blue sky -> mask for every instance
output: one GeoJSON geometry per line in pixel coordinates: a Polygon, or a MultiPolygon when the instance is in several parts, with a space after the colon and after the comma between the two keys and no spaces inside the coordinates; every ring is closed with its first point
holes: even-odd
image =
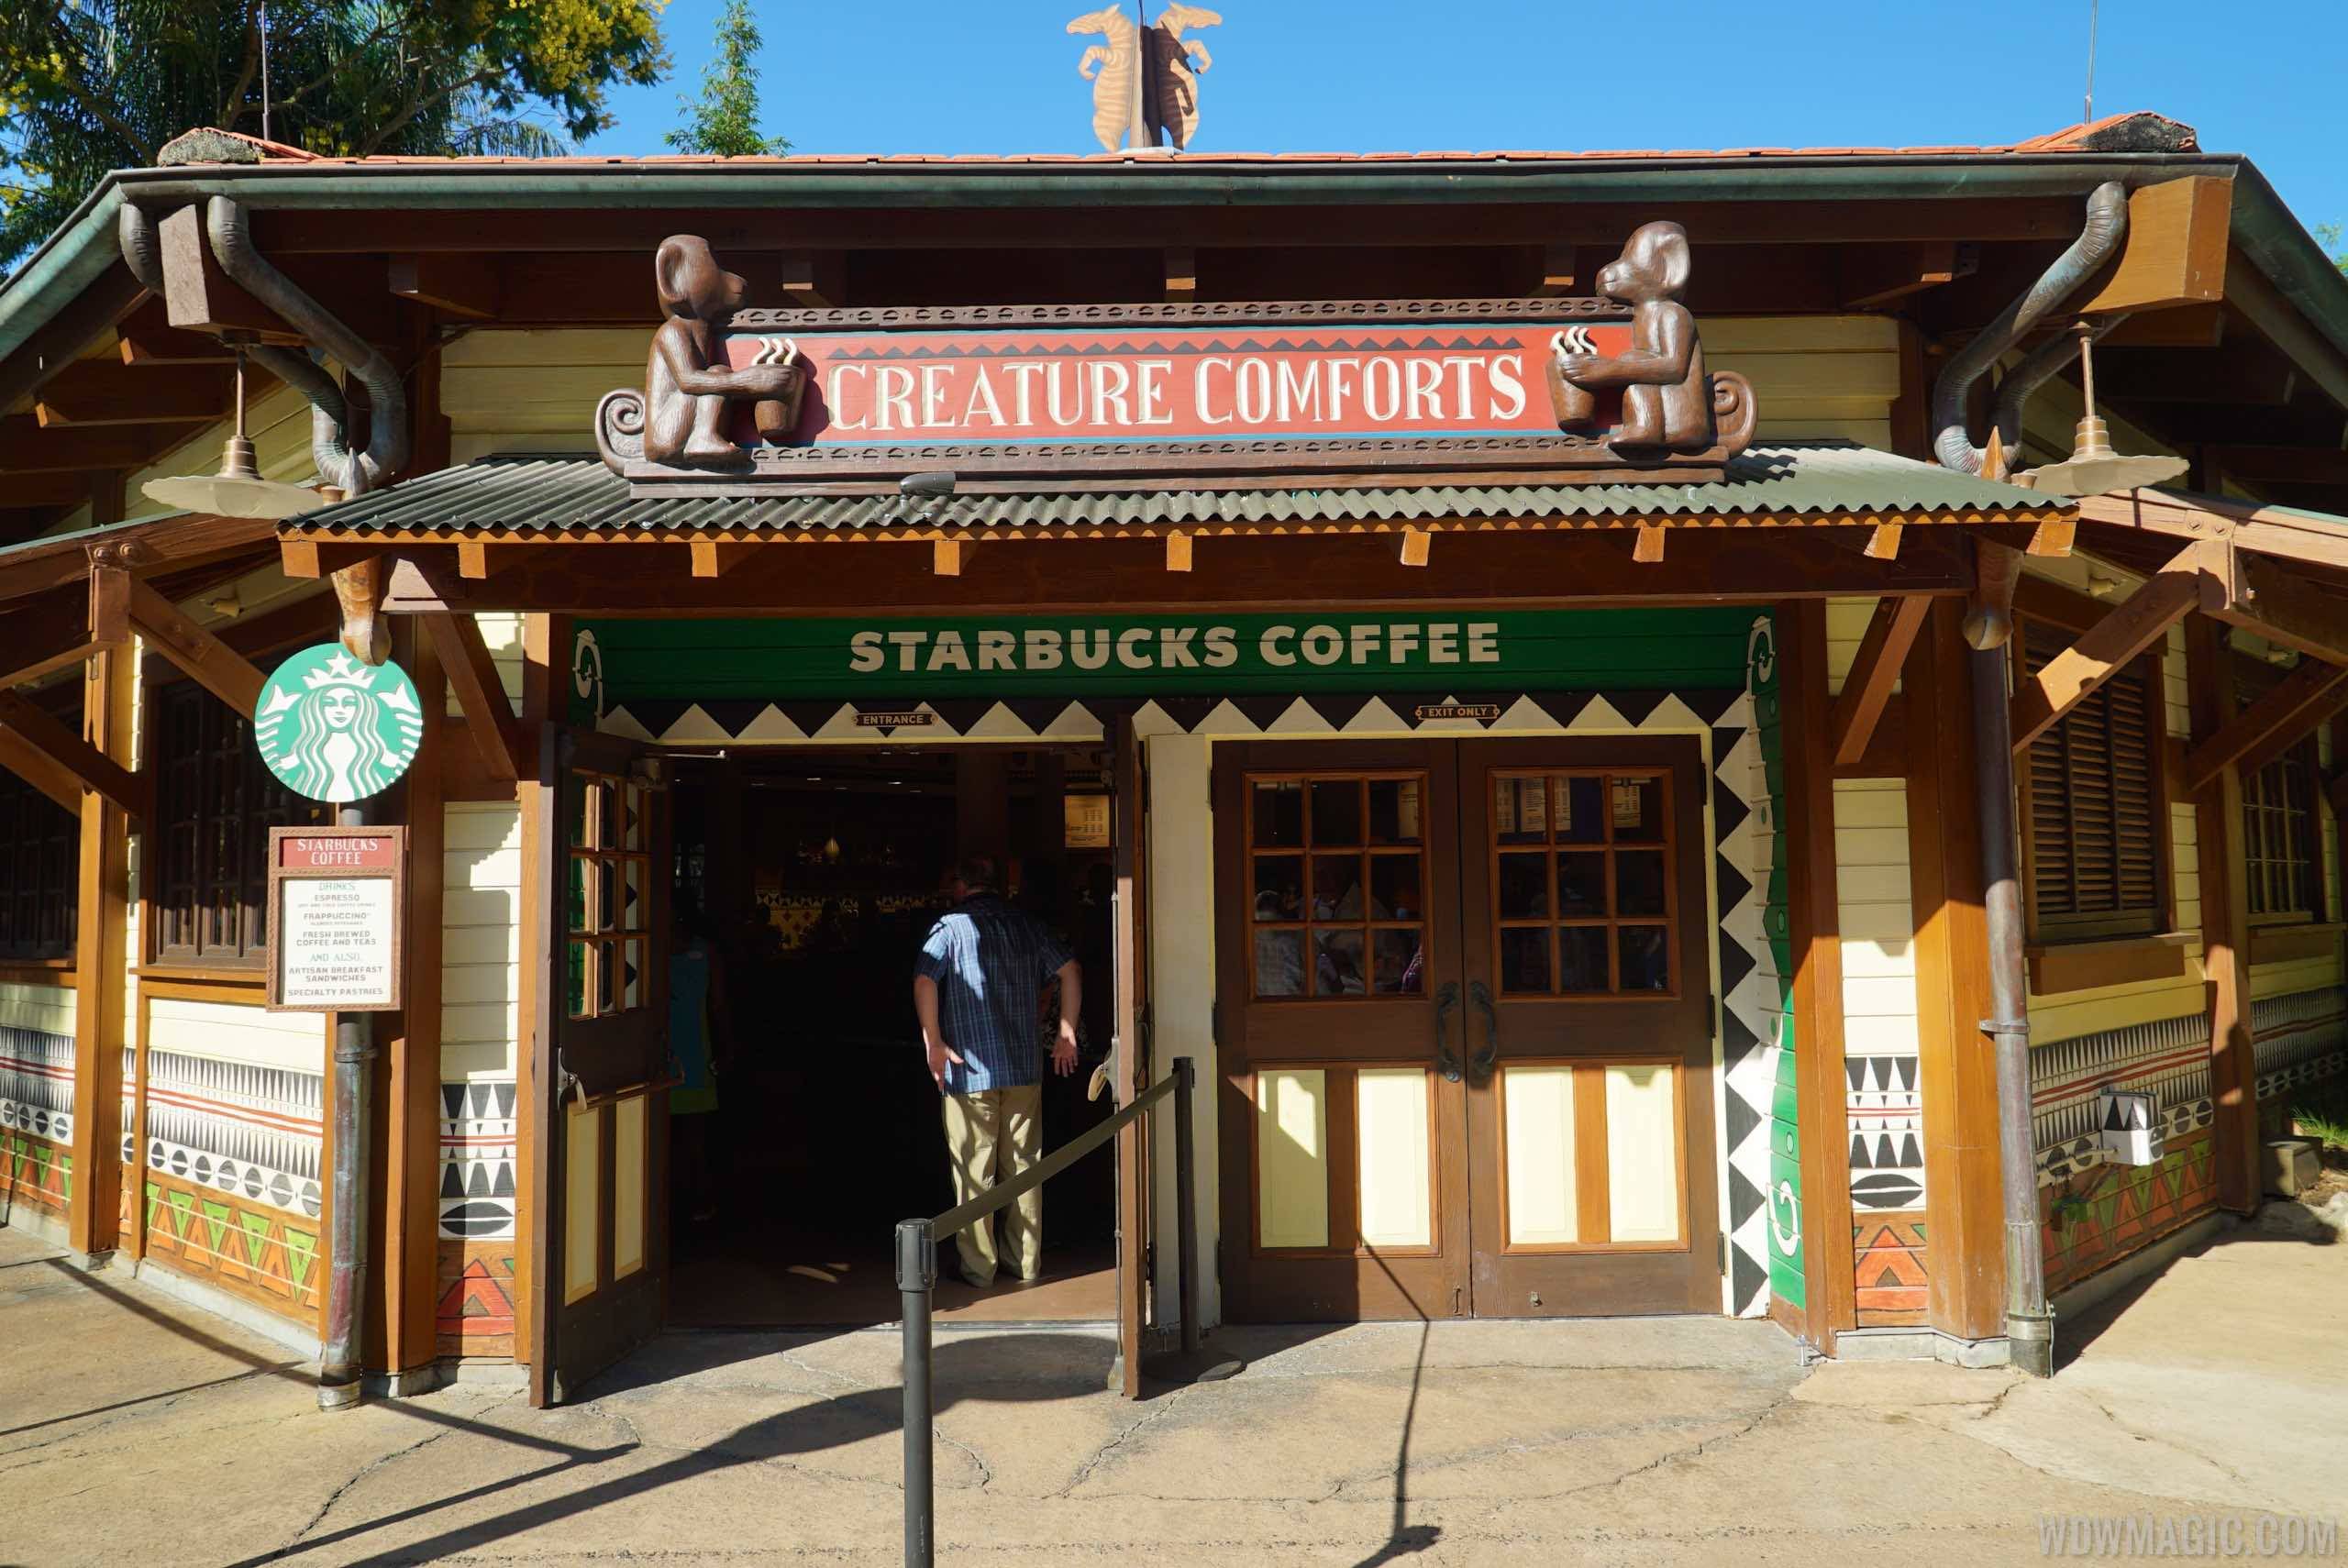
{"type": "MultiPolygon", "coordinates": [[[[1564,5],[1518,0],[1217,0],[1225,23],[1202,34],[1213,52],[1195,151],[1966,144],[2010,142],[2078,120],[2086,75],[2088,0],[1813,0],[1807,4],[1564,5]],[[1642,16],[1664,17],[1651,40],[1637,36],[1642,16]]],[[[768,127],[806,152],[1010,152],[1091,150],[1089,90],[1075,72],[1085,42],[1063,31],[1087,0],[905,0],[817,5],[754,0],[766,40],[760,65],[768,127]]],[[[2249,153],[2305,222],[2348,221],[2339,94],[2348,80],[2348,5],[2342,0],[2102,0],[2095,88],[2098,113],[2152,108],[2197,126],[2206,149],[2249,153]]],[[[665,23],[677,69],[670,83],[618,95],[619,126],[585,150],[654,153],[708,58],[719,0],[670,0],[665,23]]]]}

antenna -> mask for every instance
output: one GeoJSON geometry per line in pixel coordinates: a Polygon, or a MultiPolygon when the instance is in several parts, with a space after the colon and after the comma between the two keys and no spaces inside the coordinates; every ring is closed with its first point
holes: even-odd
{"type": "Polygon", "coordinates": [[[268,45],[268,30],[269,21],[266,0],[262,0],[258,12],[262,95],[261,133],[263,141],[271,140],[271,95],[268,45]]]}
{"type": "Polygon", "coordinates": [[[2094,120],[2094,81],[2099,0],[2089,0],[2090,18],[2090,28],[2088,44],[2083,124],[2091,124],[2094,120]]]}

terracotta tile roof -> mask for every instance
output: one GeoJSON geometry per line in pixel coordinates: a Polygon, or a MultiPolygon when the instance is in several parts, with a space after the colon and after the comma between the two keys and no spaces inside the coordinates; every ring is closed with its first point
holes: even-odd
{"type": "Polygon", "coordinates": [[[238,133],[203,127],[186,134],[165,149],[165,161],[423,167],[502,165],[525,167],[749,165],[775,167],[942,165],[1025,166],[1124,164],[1330,164],[1409,162],[1526,162],[1855,158],[1984,157],[2092,152],[2193,152],[2200,150],[2193,127],[2148,112],[2130,112],[2076,125],[2015,143],[1897,147],[1749,147],[1721,149],[1451,150],[1360,152],[1315,151],[1179,153],[1168,149],[1086,153],[978,154],[845,154],[812,153],[724,158],[682,154],[567,156],[539,159],[471,156],[371,155],[361,158],[332,157],[238,133]]]}

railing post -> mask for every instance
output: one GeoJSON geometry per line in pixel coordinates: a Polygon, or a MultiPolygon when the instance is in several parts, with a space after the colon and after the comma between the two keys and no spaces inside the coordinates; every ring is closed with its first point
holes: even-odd
{"type": "Polygon", "coordinates": [[[1197,1225],[1193,1143],[1195,1072],[1192,1058],[1183,1056],[1175,1058],[1175,1160],[1178,1259],[1180,1286],[1180,1345],[1185,1358],[1194,1357],[1202,1343],[1201,1295],[1198,1269],[1197,1225]]]}
{"type": "Polygon", "coordinates": [[[903,1326],[903,1421],[904,1494],[904,1559],[908,1568],[930,1568],[934,1562],[935,1512],[933,1458],[932,1332],[931,1308],[936,1275],[936,1245],[930,1219],[902,1220],[896,1231],[896,1275],[901,1297],[903,1326]]]}

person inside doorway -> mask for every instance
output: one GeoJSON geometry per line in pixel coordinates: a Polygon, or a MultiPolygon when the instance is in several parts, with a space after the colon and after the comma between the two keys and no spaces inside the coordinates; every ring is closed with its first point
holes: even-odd
{"type": "MultiPolygon", "coordinates": [[[[1054,1071],[1067,1077],[1077,1069],[1082,997],[1080,964],[1043,923],[1001,897],[999,867],[991,856],[975,855],[963,860],[947,883],[954,904],[931,928],[916,959],[913,995],[930,1075],[942,1096],[944,1125],[958,1205],[1024,1171],[1041,1158],[1041,1049],[1036,1021],[1046,991],[1057,981],[1061,1007],[1050,1053],[1054,1071]]],[[[1032,1281],[1042,1274],[1041,1187],[1030,1189],[1001,1212],[1003,1263],[1016,1278],[1032,1281]]],[[[961,1274],[975,1288],[991,1288],[999,1268],[994,1216],[957,1233],[961,1274]]]]}
{"type": "Polygon", "coordinates": [[[703,930],[697,909],[681,897],[673,901],[673,933],[670,964],[670,1043],[679,1078],[669,1098],[674,1169],[680,1208],[690,1223],[705,1225],[717,1218],[720,1192],[715,1142],[720,1068],[730,1063],[731,1024],[722,962],[703,930]]]}

